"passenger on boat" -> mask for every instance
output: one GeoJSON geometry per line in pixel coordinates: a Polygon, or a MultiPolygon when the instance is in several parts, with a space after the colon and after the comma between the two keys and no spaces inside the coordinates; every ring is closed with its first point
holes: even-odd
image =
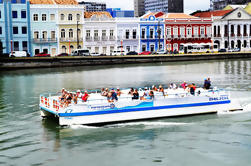
{"type": "Polygon", "coordinates": [[[86,91],[85,91],[83,96],[82,94],[82,101],[85,102],[86,102],[89,96],[88,92],[86,91]]]}
{"type": "Polygon", "coordinates": [[[76,92],[77,98],[81,98],[82,96],[82,94],[80,90],[77,90],[77,94],[76,92]]]}
{"type": "Polygon", "coordinates": [[[150,99],[153,99],[154,97],[154,91],[152,89],[149,93],[150,99]]]}
{"type": "Polygon", "coordinates": [[[195,93],[196,87],[194,83],[193,83],[189,86],[190,88],[190,93],[191,95],[195,95],[195,93]]]}
{"type": "Polygon", "coordinates": [[[107,97],[109,92],[107,87],[101,94],[103,96],[107,97]]]}
{"type": "Polygon", "coordinates": [[[67,95],[66,100],[65,107],[68,107],[69,103],[70,105],[73,98],[73,96],[71,92],[68,92],[68,97],[67,95]]]}
{"type": "Polygon", "coordinates": [[[133,95],[134,89],[135,88],[131,88],[128,94],[131,95],[133,95]]]}
{"type": "Polygon", "coordinates": [[[77,93],[73,93],[73,100],[74,104],[77,104],[78,100],[78,98],[77,93]]]}
{"type": "Polygon", "coordinates": [[[152,87],[153,92],[154,91],[158,91],[157,87],[154,85],[152,87]]]}
{"type": "Polygon", "coordinates": [[[108,94],[107,98],[108,102],[114,102],[114,100],[118,101],[118,99],[117,94],[113,88],[112,88],[110,92],[108,94]]]}
{"type": "Polygon", "coordinates": [[[133,93],[132,101],[133,100],[138,100],[139,98],[139,94],[137,89],[135,89],[133,93]]]}
{"type": "Polygon", "coordinates": [[[208,89],[206,90],[210,89],[211,85],[211,83],[210,78],[206,78],[208,79],[205,79],[204,84],[204,89],[208,89]]]}
{"type": "Polygon", "coordinates": [[[177,88],[176,84],[172,83],[171,83],[169,87],[169,88],[175,90],[173,89],[177,89],[177,88]]]}
{"type": "Polygon", "coordinates": [[[163,94],[164,95],[165,95],[164,92],[164,89],[161,84],[159,87],[159,92],[162,92],[163,94]]]}
{"type": "Polygon", "coordinates": [[[181,85],[181,87],[185,90],[187,88],[187,84],[185,80],[181,85]]]}
{"type": "Polygon", "coordinates": [[[145,90],[143,96],[142,95],[141,100],[147,100],[151,99],[150,94],[147,87],[145,87],[144,90],[145,90]]]}
{"type": "Polygon", "coordinates": [[[122,92],[121,91],[118,87],[116,92],[117,94],[117,96],[121,96],[122,92]]]}

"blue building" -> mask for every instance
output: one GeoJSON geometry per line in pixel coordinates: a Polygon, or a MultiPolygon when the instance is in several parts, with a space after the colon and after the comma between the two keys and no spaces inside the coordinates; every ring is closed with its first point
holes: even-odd
{"type": "Polygon", "coordinates": [[[36,4],[35,5],[33,1],[33,4],[31,4],[31,12],[30,10],[31,16],[31,24],[32,44],[32,54],[35,55],[41,53],[47,53],[52,55],[50,56],[54,56],[59,53],[58,52],[58,27],[56,23],[57,23],[58,17],[58,11],[61,7],[57,5],[36,4]]]}
{"type": "Polygon", "coordinates": [[[120,17],[134,17],[134,11],[132,10],[122,10],[119,8],[107,8],[106,11],[110,13],[113,18],[120,17]]]}
{"type": "Polygon", "coordinates": [[[30,5],[29,1],[23,0],[0,0],[0,38],[4,48],[3,53],[9,53],[12,51],[27,51],[30,55],[31,53],[31,48],[30,19],[30,5]]]}
{"type": "Polygon", "coordinates": [[[161,12],[153,13],[151,12],[144,15],[140,18],[140,52],[147,51],[155,52],[156,51],[160,50],[164,50],[164,18],[158,18],[165,14],[161,12]]]}

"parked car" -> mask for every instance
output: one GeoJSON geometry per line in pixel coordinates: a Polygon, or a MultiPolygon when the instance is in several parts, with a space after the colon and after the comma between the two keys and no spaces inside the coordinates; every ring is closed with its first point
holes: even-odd
{"type": "Polygon", "coordinates": [[[90,54],[92,56],[100,56],[100,54],[95,52],[90,54]]]}
{"type": "Polygon", "coordinates": [[[218,52],[221,53],[227,52],[227,50],[225,49],[219,49],[218,52]]]}
{"type": "Polygon", "coordinates": [[[68,56],[70,55],[66,53],[63,53],[59,54],[56,56],[60,57],[64,56],[68,56]]]}
{"type": "Polygon", "coordinates": [[[91,55],[89,50],[87,49],[78,49],[72,52],[72,56],[90,56],[91,55]]]}
{"type": "Polygon", "coordinates": [[[12,51],[9,55],[9,57],[27,57],[27,52],[25,51],[12,51]]]}
{"type": "Polygon", "coordinates": [[[125,51],[117,50],[119,51],[113,51],[111,55],[114,56],[121,55],[125,55],[125,51]]]}
{"type": "Polygon", "coordinates": [[[232,52],[240,52],[240,48],[236,48],[232,49],[231,53],[232,52]]]}
{"type": "Polygon", "coordinates": [[[50,54],[46,53],[38,53],[40,54],[36,54],[35,57],[50,57],[50,54]]]}
{"type": "Polygon", "coordinates": [[[137,55],[139,54],[135,51],[131,51],[126,54],[128,55],[137,55]]]}
{"type": "Polygon", "coordinates": [[[161,50],[157,51],[157,54],[164,54],[168,53],[164,50],[161,50]]]}
{"type": "Polygon", "coordinates": [[[150,55],[152,53],[149,51],[144,51],[140,53],[138,54],[140,55],[150,55]]]}

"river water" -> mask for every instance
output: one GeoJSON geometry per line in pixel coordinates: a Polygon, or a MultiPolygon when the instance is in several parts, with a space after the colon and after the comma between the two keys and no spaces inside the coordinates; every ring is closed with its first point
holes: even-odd
{"type": "Polygon", "coordinates": [[[69,165],[104,166],[126,166],[130,165],[145,166],[159,165],[184,166],[196,165],[211,166],[229,166],[250,165],[251,161],[251,111],[251,64],[251,60],[233,60],[230,61],[184,62],[176,63],[163,63],[128,65],[100,66],[45,69],[38,69],[0,72],[0,165],[56,165],[60,166],[69,165]],[[244,113],[196,116],[130,123],[101,127],[88,127],[79,125],[67,127],[61,127],[51,120],[42,120],[39,111],[39,94],[58,91],[63,87],[70,90],[85,89],[98,89],[104,87],[113,88],[141,87],[161,84],[166,85],[173,82],[178,83],[185,81],[201,85],[205,77],[210,77],[213,85],[231,91],[231,96],[246,108],[244,113]]]}

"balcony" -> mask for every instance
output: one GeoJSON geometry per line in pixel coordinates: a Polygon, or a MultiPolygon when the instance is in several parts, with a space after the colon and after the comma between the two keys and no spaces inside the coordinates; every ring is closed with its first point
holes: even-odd
{"type": "Polygon", "coordinates": [[[41,43],[39,44],[44,43],[56,43],[57,42],[57,38],[34,38],[33,41],[33,43],[39,43],[37,44],[41,43]]]}
{"type": "Polygon", "coordinates": [[[77,38],[79,39],[75,38],[60,38],[60,42],[78,42],[76,41],[82,42],[83,40],[83,38],[77,38]]]}
{"type": "Polygon", "coordinates": [[[107,41],[108,40],[108,36],[103,36],[101,37],[102,41],[107,41]]]}
{"type": "Polygon", "coordinates": [[[89,42],[92,41],[92,37],[91,36],[87,36],[86,35],[85,40],[89,42]]]}
{"type": "Polygon", "coordinates": [[[100,41],[100,37],[98,36],[94,36],[94,41],[100,41]]]}
{"type": "Polygon", "coordinates": [[[109,40],[114,41],[115,40],[115,36],[109,36],[109,40]]]}

